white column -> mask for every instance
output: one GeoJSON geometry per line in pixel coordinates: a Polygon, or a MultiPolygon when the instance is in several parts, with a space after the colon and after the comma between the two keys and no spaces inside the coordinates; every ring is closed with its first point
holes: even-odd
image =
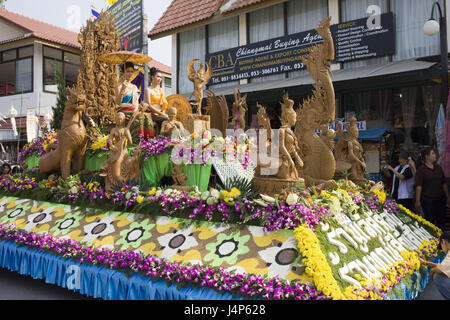
{"type": "Polygon", "coordinates": [[[39,100],[39,95],[42,95],[43,89],[43,75],[44,71],[43,62],[43,45],[39,43],[35,42],[34,45],[33,68],[33,100],[32,104],[36,106],[36,110],[39,110],[38,106],[39,100]]]}
{"type": "Polygon", "coordinates": [[[450,14],[450,0],[445,0],[445,13],[442,13],[446,16],[447,30],[447,34],[448,50],[450,50],[450,14]]]}
{"type": "Polygon", "coordinates": [[[177,64],[178,58],[177,60],[178,55],[177,40],[177,34],[171,36],[172,38],[172,68],[171,66],[172,74],[172,84],[171,82],[172,88],[172,92],[178,91],[177,90],[177,71],[178,66],[177,64]]]}
{"type": "MultiPolygon", "coordinates": [[[[247,24],[246,13],[244,13],[239,15],[239,46],[242,46],[247,44],[248,43],[247,34],[247,24]]],[[[243,85],[248,84],[248,79],[242,79],[241,81],[240,79],[240,84],[243,85]]]]}
{"type": "MultiPolygon", "coordinates": [[[[339,8],[339,0],[328,0],[329,16],[331,16],[331,25],[340,23],[339,8]]],[[[340,63],[336,63],[331,65],[331,69],[332,71],[336,70],[340,70],[342,66],[341,65],[340,63]]]]}

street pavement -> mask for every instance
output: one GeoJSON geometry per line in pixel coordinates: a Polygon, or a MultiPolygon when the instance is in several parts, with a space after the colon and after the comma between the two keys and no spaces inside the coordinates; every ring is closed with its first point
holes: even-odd
{"type": "Polygon", "coordinates": [[[93,300],[91,298],[52,284],[45,283],[45,280],[39,279],[34,279],[29,276],[20,275],[19,273],[10,271],[6,269],[0,268],[0,300],[93,300]]]}
{"type": "MultiPolygon", "coordinates": [[[[43,280],[31,278],[33,277],[21,275],[16,272],[12,272],[6,269],[0,268],[0,300],[93,300],[93,298],[53,285],[45,283],[46,282],[43,280]]],[[[418,300],[444,300],[437,289],[434,283],[430,283],[427,287],[417,299],[418,300]]]]}

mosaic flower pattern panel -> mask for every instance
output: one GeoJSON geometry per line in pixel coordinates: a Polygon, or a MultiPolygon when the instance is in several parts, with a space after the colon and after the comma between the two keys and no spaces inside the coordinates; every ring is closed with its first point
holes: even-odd
{"type": "Polygon", "coordinates": [[[13,198],[0,198],[0,223],[15,223],[17,228],[37,233],[48,233],[55,237],[67,238],[115,250],[130,250],[161,257],[176,262],[222,267],[226,270],[241,273],[251,273],[310,283],[311,279],[304,274],[304,269],[293,232],[285,230],[265,233],[262,227],[240,227],[228,224],[212,224],[207,222],[190,224],[185,219],[165,217],[152,218],[147,215],[124,212],[107,212],[94,216],[86,214],[86,210],[66,205],[13,198]]]}

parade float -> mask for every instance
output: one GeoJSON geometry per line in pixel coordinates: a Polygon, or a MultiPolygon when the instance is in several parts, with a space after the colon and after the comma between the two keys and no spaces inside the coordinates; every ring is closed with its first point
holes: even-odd
{"type": "MultiPolygon", "coordinates": [[[[258,121],[261,128],[254,139],[245,130],[246,97],[236,89],[234,103],[230,107],[225,98],[207,90],[206,114],[202,114],[203,87],[211,76],[210,65],[195,71],[194,62],[188,65],[189,78],[194,82],[193,102],[180,95],[167,97],[167,115],[149,138],[131,136],[133,124],[139,118],[144,124],[152,109],[144,102],[128,115],[118,111],[116,96],[117,69],[105,59],[119,49],[113,25],[107,14],[102,14],[96,24],[89,22],[81,32],[79,39],[83,51],[77,87],[70,89],[61,130],[48,132],[22,149],[21,160],[27,167],[24,173],[0,177],[0,266],[97,298],[110,299],[197,299],[330,300],[414,299],[427,286],[429,271],[419,263],[419,258],[437,261],[443,258],[437,247],[441,230],[389,198],[382,185],[364,179],[365,164],[355,119],[351,120],[346,131],[335,132],[328,127],[335,117],[335,99],[329,63],[334,60],[334,48],[329,29],[330,19],[324,20],[316,30],[324,42],[315,46],[303,60],[315,82],[311,98],[303,101],[297,109],[287,93],[281,98],[281,128],[272,129],[264,106],[258,104],[258,121]]],[[[137,55],[124,56],[123,52],[114,55],[122,58],[121,64],[137,55]]]]}

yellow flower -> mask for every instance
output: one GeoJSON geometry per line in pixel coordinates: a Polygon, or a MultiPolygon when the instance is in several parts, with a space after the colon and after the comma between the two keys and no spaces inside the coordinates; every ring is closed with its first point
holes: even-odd
{"type": "Polygon", "coordinates": [[[144,197],[140,195],[136,198],[136,202],[139,204],[141,204],[143,202],[144,198],[144,197]]]}

